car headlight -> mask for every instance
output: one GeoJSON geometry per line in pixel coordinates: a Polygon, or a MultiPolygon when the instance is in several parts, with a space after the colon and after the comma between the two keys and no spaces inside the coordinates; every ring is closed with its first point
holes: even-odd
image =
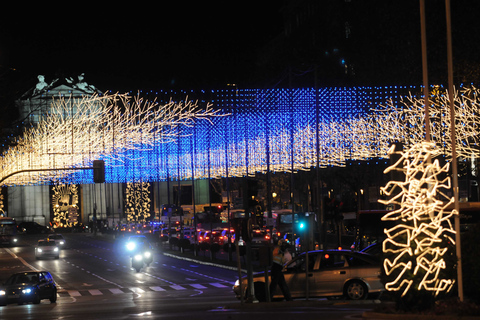
{"type": "Polygon", "coordinates": [[[60,249],[57,247],[55,247],[54,250],[56,252],[60,249]]]}
{"type": "Polygon", "coordinates": [[[6,291],[2,289],[1,291],[0,289],[0,296],[2,296],[6,295],[6,291]]]}
{"type": "Polygon", "coordinates": [[[37,252],[41,253],[42,251],[42,249],[41,248],[37,248],[37,252]]]}
{"type": "Polygon", "coordinates": [[[33,291],[32,290],[31,288],[24,288],[26,289],[22,289],[22,293],[25,294],[29,294],[33,291]]]}
{"type": "Polygon", "coordinates": [[[134,259],[137,261],[141,261],[143,258],[144,257],[140,254],[138,254],[134,256],[134,259]]]}
{"type": "Polygon", "coordinates": [[[149,251],[145,251],[147,252],[144,252],[144,257],[146,258],[150,258],[151,254],[149,251]]]}
{"type": "Polygon", "coordinates": [[[62,241],[61,240],[60,245],[64,245],[64,241],[62,241]]]}
{"type": "Polygon", "coordinates": [[[128,242],[126,246],[127,250],[132,251],[135,249],[136,245],[134,242],[128,242]]]}
{"type": "Polygon", "coordinates": [[[240,286],[240,281],[237,279],[235,282],[234,286],[236,287],[240,286]]]}

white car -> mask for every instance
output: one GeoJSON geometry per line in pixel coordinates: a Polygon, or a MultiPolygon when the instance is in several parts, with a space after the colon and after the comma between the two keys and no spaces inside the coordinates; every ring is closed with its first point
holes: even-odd
{"type": "Polygon", "coordinates": [[[36,247],[35,248],[35,255],[36,259],[38,259],[46,257],[53,257],[56,259],[60,258],[59,257],[60,250],[55,240],[52,240],[47,239],[43,240],[39,240],[36,247]]]}
{"type": "Polygon", "coordinates": [[[52,234],[48,236],[48,240],[55,240],[60,249],[66,248],[66,241],[62,234],[52,234]]]}

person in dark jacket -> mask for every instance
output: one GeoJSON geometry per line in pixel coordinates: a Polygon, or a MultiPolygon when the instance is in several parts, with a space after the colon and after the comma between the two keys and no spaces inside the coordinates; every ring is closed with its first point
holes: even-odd
{"type": "Polygon", "coordinates": [[[282,271],[283,270],[283,266],[285,262],[285,253],[287,249],[287,244],[285,240],[279,240],[278,245],[274,248],[273,253],[273,261],[271,269],[270,297],[272,301],[272,299],[277,286],[278,285],[283,293],[284,297],[288,302],[292,300],[290,292],[282,271]]]}

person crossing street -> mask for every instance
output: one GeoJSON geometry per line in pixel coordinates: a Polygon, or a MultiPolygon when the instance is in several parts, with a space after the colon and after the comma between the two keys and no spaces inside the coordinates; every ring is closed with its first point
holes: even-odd
{"type": "Polygon", "coordinates": [[[292,300],[291,296],[290,291],[284,277],[282,270],[283,270],[283,266],[285,262],[285,253],[287,249],[287,245],[286,241],[282,239],[283,240],[279,240],[277,245],[274,249],[272,254],[273,256],[273,262],[271,268],[270,301],[273,298],[277,285],[279,286],[285,298],[288,302],[292,300]]]}

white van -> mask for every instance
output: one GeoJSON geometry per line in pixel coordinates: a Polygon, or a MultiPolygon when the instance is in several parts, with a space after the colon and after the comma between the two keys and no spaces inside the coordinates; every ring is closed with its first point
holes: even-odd
{"type": "Polygon", "coordinates": [[[184,238],[189,240],[191,244],[195,243],[195,228],[191,227],[184,227],[183,234],[183,236],[184,238]]]}

